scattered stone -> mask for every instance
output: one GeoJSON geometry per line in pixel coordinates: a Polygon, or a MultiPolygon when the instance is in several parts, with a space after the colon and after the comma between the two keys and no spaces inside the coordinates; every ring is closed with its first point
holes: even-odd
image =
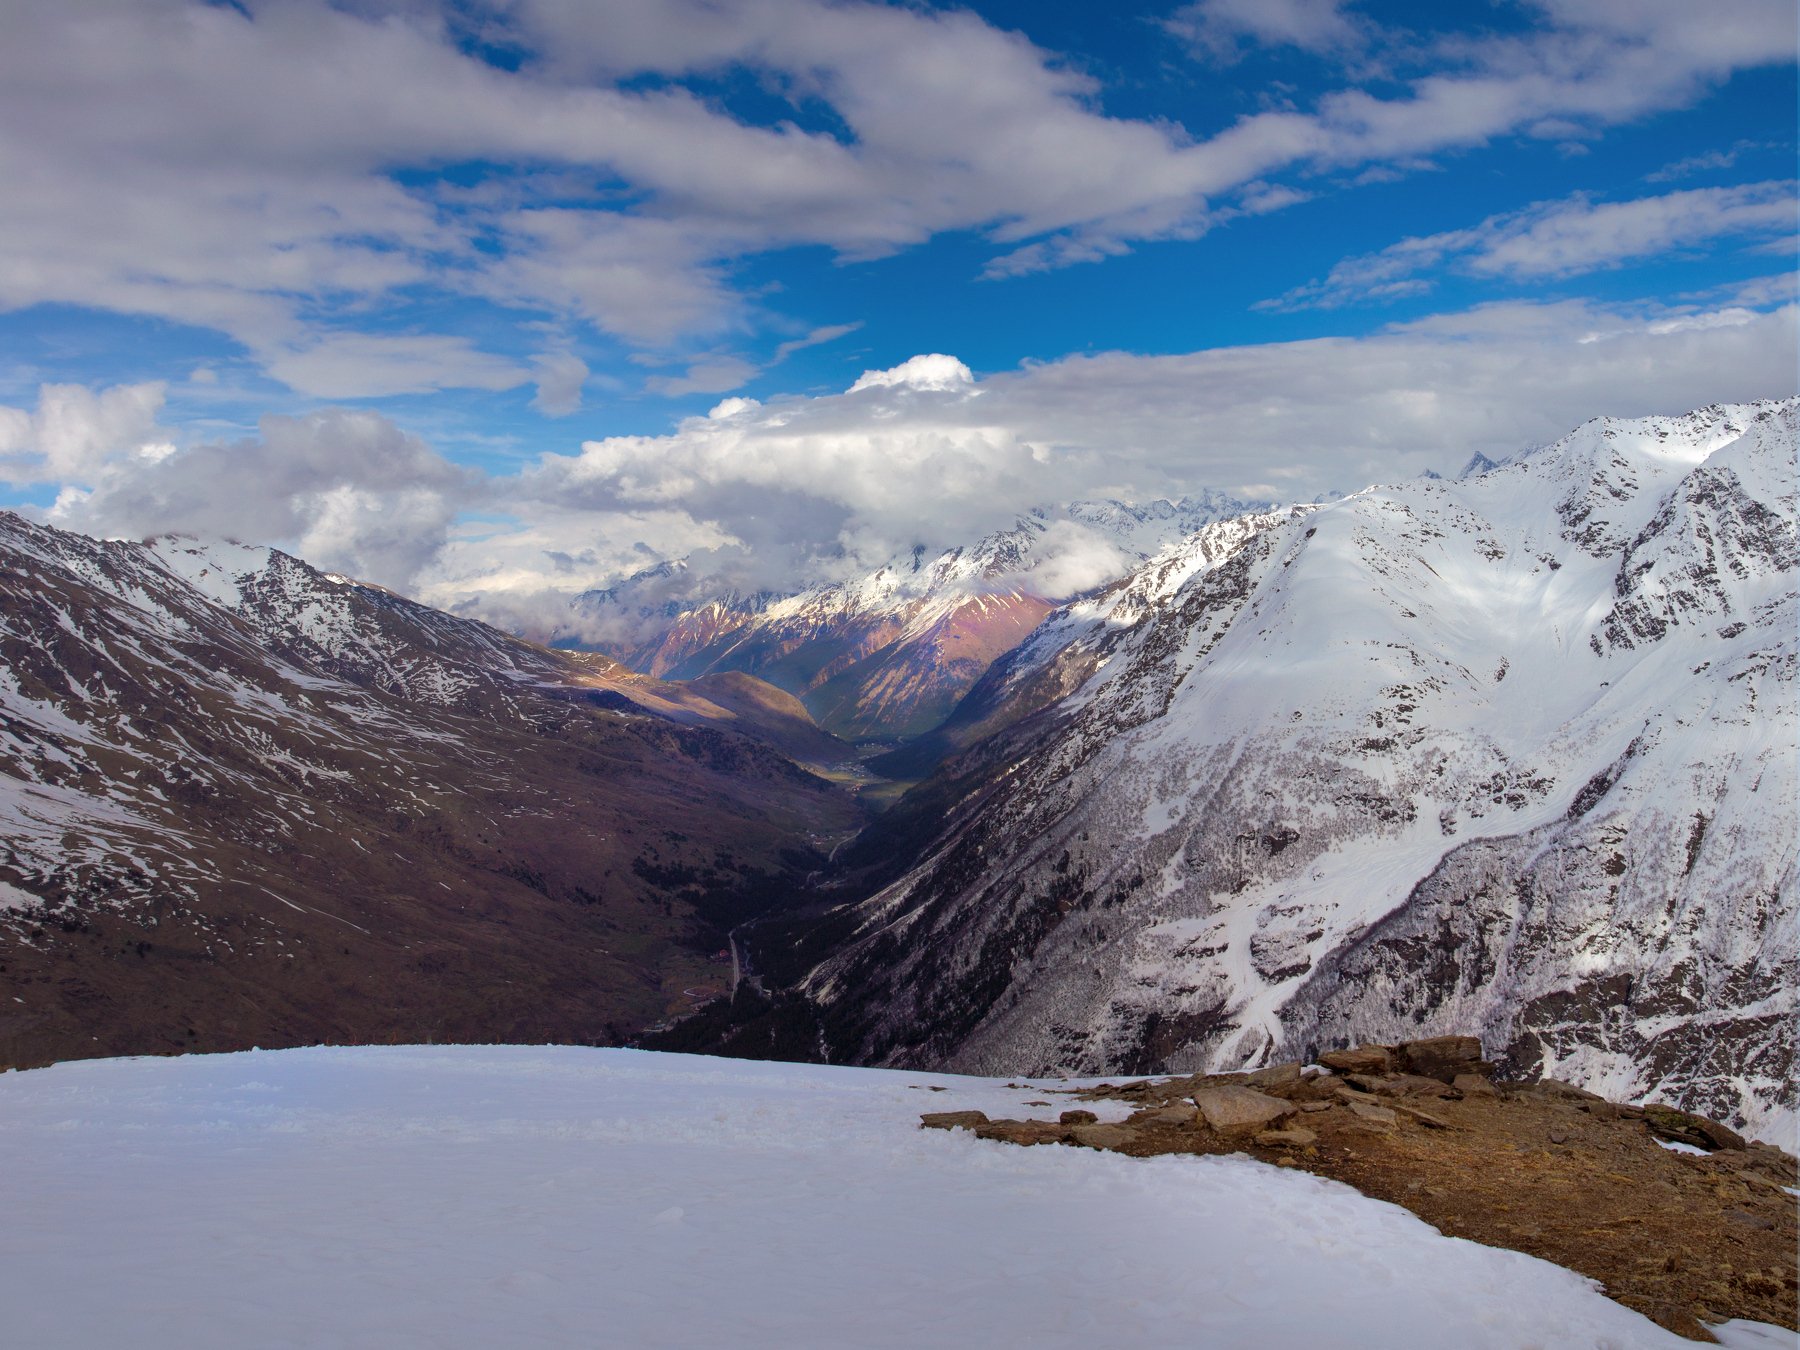
{"type": "Polygon", "coordinates": [[[1457,1075],[1451,1080],[1451,1085],[1466,1097],[1496,1097],[1500,1095],[1499,1090],[1487,1077],[1479,1074],[1465,1072],[1457,1075]]]}
{"type": "Polygon", "coordinates": [[[1567,1143],[1568,1137],[1567,1132],[1557,1129],[1552,1129],[1548,1131],[1548,1141],[1554,1145],[1561,1145],[1567,1143]]]}
{"type": "Polygon", "coordinates": [[[1327,1051],[1318,1056],[1320,1064],[1339,1073],[1384,1074],[1394,1068],[1393,1057],[1388,1049],[1382,1046],[1366,1045],[1355,1049],[1327,1051]]]}
{"type": "Polygon", "coordinates": [[[1286,1129],[1262,1131],[1255,1136],[1254,1142],[1261,1146],[1280,1148],[1301,1148],[1313,1146],[1317,1141],[1317,1135],[1311,1130],[1299,1126],[1286,1129]]]}
{"type": "Polygon", "coordinates": [[[1302,1067],[1298,1062],[1273,1065],[1244,1075],[1246,1085],[1261,1090],[1284,1087],[1299,1083],[1302,1078],[1302,1067]]]}
{"type": "Polygon", "coordinates": [[[1396,1102],[1390,1108],[1401,1116],[1414,1121],[1430,1129],[1446,1130],[1450,1128],[1449,1124],[1439,1117],[1419,1108],[1396,1102]]]}
{"type": "Polygon", "coordinates": [[[1643,1119],[1651,1134],[1661,1139],[1688,1144],[1708,1151],[1745,1149],[1746,1143],[1740,1135],[1718,1122],[1660,1104],[1648,1104],[1643,1107],[1643,1119]]]}
{"type": "Polygon", "coordinates": [[[974,1127],[977,1138],[995,1140],[1027,1146],[1050,1143],[1062,1143],[1070,1137],[1071,1131],[1069,1127],[1038,1121],[998,1120],[974,1127]]]}
{"type": "Polygon", "coordinates": [[[1392,1127],[1397,1124],[1398,1118],[1397,1113],[1392,1109],[1363,1100],[1353,1100],[1347,1099],[1345,1103],[1351,1112],[1364,1122],[1392,1127]]]}
{"type": "Polygon", "coordinates": [[[1095,1112],[1081,1109],[1064,1110],[1059,1117],[1059,1123],[1072,1126],[1097,1123],[1099,1118],[1095,1112]]]}
{"type": "Polygon", "coordinates": [[[1192,1126],[1196,1120],[1196,1109],[1191,1106],[1179,1103],[1161,1109],[1150,1114],[1146,1119],[1150,1123],[1168,1126],[1192,1126]]]}
{"type": "Polygon", "coordinates": [[[977,1110],[932,1113],[921,1114],[921,1128],[944,1129],[965,1128],[972,1129],[989,1123],[989,1119],[984,1112],[977,1110]]]}
{"type": "Polygon", "coordinates": [[[1265,1130],[1256,1137],[1256,1142],[1266,1148],[1309,1148],[1318,1143],[1320,1137],[1311,1130],[1292,1124],[1287,1130],[1265,1130]]]}
{"type": "Polygon", "coordinates": [[[1080,1145],[1097,1149],[1117,1149],[1137,1139],[1137,1132],[1123,1124],[1077,1124],[1069,1132],[1074,1142],[1080,1145]]]}
{"type": "Polygon", "coordinates": [[[1194,1102],[1209,1127],[1220,1134],[1229,1136],[1254,1133],[1295,1113],[1297,1109],[1295,1104],[1245,1087],[1226,1086],[1199,1088],[1194,1094],[1194,1102]]]}
{"type": "Polygon", "coordinates": [[[1480,1040],[1471,1036],[1444,1036],[1403,1043],[1398,1048],[1398,1055],[1404,1067],[1417,1074],[1450,1084],[1459,1073],[1484,1073],[1492,1068],[1483,1061],[1480,1040]]]}
{"type": "Polygon", "coordinates": [[[1298,1103],[1300,1112],[1313,1113],[1331,1110],[1332,1102],[1325,1100],[1311,1100],[1298,1103]]]}
{"type": "Polygon", "coordinates": [[[1726,1211],[1724,1218],[1729,1222],[1742,1227],[1765,1231],[1774,1229],[1775,1225],[1768,1217],[1740,1209],[1726,1211]]]}

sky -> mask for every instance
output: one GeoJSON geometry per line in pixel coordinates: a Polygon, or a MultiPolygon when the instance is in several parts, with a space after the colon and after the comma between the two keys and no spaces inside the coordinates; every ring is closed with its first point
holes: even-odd
{"type": "Polygon", "coordinates": [[[1309,500],[1530,448],[1596,416],[1659,413],[1795,393],[1796,17],[1791,0],[1476,0],[1456,5],[1310,0],[937,5],[788,0],[287,0],[18,0],[0,65],[0,505],[107,537],[182,531],[281,545],[314,562],[530,632],[571,595],[670,557],[705,557],[704,583],[798,588],[911,549],[963,543],[1039,504],[1219,491],[1248,500],[1309,500]]]}

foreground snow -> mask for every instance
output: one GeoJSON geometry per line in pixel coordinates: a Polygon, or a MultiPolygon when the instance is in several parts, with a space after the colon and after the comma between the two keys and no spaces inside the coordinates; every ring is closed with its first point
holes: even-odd
{"type": "Polygon", "coordinates": [[[1440,1235],[1405,1212],[1332,1183],[1239,1158],[1137,1159],[1068,1148],[1019,1149],[916,1128],[917,1112],[971,1107],[1021,1116],[1042,1093],[989,1080],[573,1048],[415,1047],[308,1050],[74,1063],[0,1077],[0,1287],[9,1344],[36,1347],[692,1346],[1001,1346],[1616,1347],[1688,1346],[1559,1267],[1440,1235]]]}

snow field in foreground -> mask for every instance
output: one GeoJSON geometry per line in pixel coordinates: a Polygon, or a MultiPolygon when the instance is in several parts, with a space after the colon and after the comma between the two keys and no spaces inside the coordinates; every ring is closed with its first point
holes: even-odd
{"type": "MultiPolygon", "coordinates": [[[[0,1077],[0,1296],[7,1345],[25,1347],[271,1347],[1055,1346],[1358,1347],[1688,1347],[1578,1277],[1535,1259],[1442,1236],[1409,1214],[1333,1183],[1240,1158],[1130,1158],[1064,1147],[1018,1148],[915,1127],[919,1111],[977,1108],[995,1115],[1049,1115],[1072,1102],[989,1080],[571,1047],[318,1048],[183,1058],[76,1062],[0,1077]]],[[[1792,1346],[1748,1326],[1735,1344],[1792,1346]]]]}

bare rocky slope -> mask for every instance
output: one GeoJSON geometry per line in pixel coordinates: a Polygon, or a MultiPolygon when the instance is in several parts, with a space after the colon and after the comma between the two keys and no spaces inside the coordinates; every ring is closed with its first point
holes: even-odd
{"type": "Polygon", "coordinates": [[[770,746],[833,755],[835,744],[772,690],[735,688],[724,704],[594,658],[554,653],[266,550],[174,540],[103,543],[0,515],[0,1065],[94,1055],[344,1041],[460,1039],[618,1042],[664,1016],[736,924],[822,861],[812,846],[861,822],[856,804],[770,746]]]}
{"type": "Polygon", "coordinates": [[[1236,1070],[1347,1043],[1474,1032],[1511,1072],[1551,1074],[1618,1099],[1661,1098],[1786,1142],[1794,1130],[1797,955],[1795,402],[1710,408],[1684,417],[1594,421],[1553,445],[1467,478],[1374,488],[1333,504],[1205,531],[1102,595],[1065,607],[986,676],[970,720],[993,728],[845,854],[853,900],[801,928],[769,929],[768,945],[815,1017],[822,1050],[835,1060],[1017,1073],[1236,1070]]]}

